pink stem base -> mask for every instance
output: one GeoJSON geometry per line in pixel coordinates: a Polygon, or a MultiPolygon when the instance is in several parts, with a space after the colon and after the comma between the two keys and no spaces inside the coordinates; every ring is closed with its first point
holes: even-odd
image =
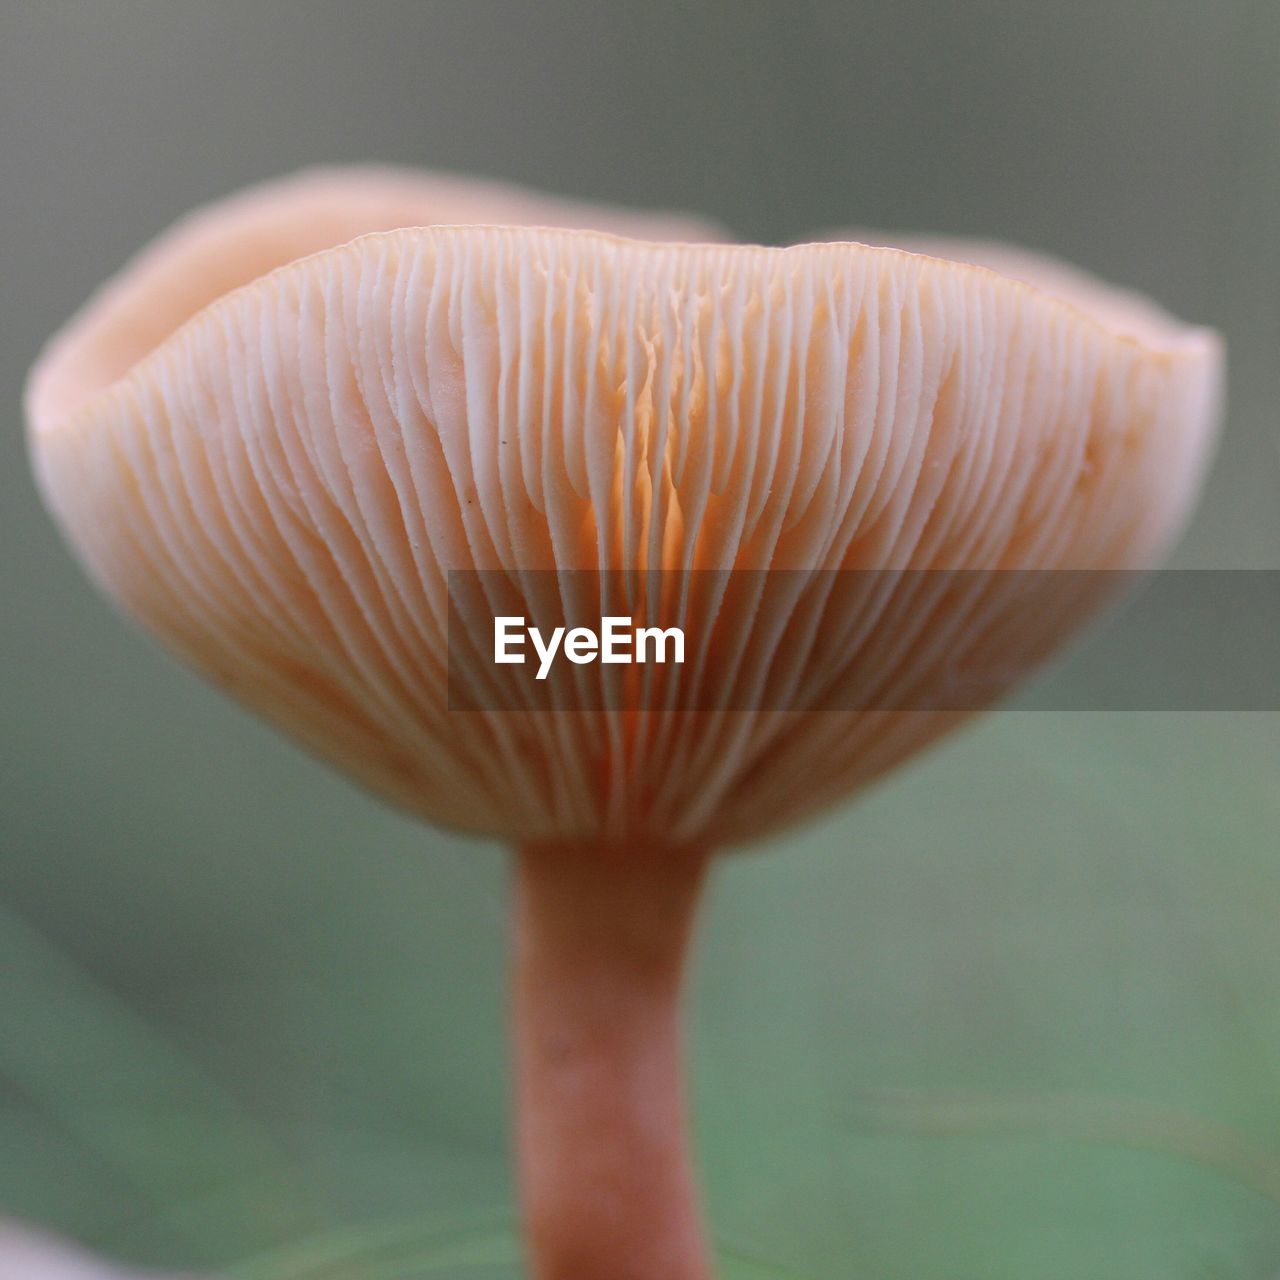
{"type": "Polygon", "coordinates": [[[685,953],[708,859],[700,852],[536,846],[522,850],[517,858],[514,1003],[516,1142],[526,1238],[535,1280],[707,1280],[710,1273],[687,1142],[680,1067],[679,1008],[685,953]]]}

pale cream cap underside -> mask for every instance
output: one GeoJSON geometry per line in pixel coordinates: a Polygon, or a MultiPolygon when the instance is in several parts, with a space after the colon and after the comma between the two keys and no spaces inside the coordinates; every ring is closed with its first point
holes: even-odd
{"type": "Polygon", "coordinates": [[[992,633],[989,612],[945,598],[794,603],[794,616],[752,617],[730,646],[723,633],[663,678],[738,686],[721,714],[450,712],[447,705],[447,571],[582,569],[1110,569],[1149,565],[1176,532],[1194,495],[1219,417],[1222,352],[1215,334],[1182,326],[1151,306],[1050,266],[1044,291],[983,268],[849,242],[781,248],[657,242],[711,231],[514,196],[456,199],[443,217],[622,228],[644,239],[512,225],[382,227],[442,221],[428,179],[361,171],[295,179],[207,210],[135,263],[52,342],[28,384],[31,447],[44,492],[74,546],[107,591],[188,660],[387,797],[440,822],[514,839],[559,836],[741,841],[864,784],[955,721],[941,712],[779,713],[778,682],[813,691],[882,675],[912,688],[990,645],[1007,646],[1012,664],[1065,638],[1078,613],[992,633]]]}

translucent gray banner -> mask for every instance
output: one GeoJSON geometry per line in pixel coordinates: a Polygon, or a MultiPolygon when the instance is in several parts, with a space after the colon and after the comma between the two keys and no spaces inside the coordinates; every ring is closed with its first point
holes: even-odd
{"type": "Polygon", "coordinates": [[[448,706],[458,712],[968,712],[1016,694],[1015,705],[1028,710],[1280,710],[1280,570],[1165,570],[1152,572],[1051,570],[643,571],[459,571],[449,574],[448,706]]]}

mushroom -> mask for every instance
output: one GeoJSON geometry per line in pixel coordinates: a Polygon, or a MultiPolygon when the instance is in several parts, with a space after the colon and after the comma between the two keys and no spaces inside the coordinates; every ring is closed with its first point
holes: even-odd
{"type": "Polygon", "coordinates": [[[1106,571],[1151,565],[1178,530],[1198,485],[1219,417],[1220,341],[1097,283],[1046,272],[1046,288],[956,261],[848,242],[769,248],[703,242],[713,233],[377,171],[294,179],[196,214],[129,267],[47,347],[26,392],[31,455],[47,504],[100,586],[180,656],[386,798],[434,822],[510,841],[515,857],[514,1005],[516,1141],[527,1246],[539,1280],[694,1280],[711,1273],[684,1131],[678,1005],[690,927],[713,854],[786,824],[862,786],[1015,683],[1100,606],[1106,571]],[[622,612],[685,627],[685,662],[625,669],[562,664],[546,679],[496,666],[486,638],[499,613],[544,627],[622,612]]]}

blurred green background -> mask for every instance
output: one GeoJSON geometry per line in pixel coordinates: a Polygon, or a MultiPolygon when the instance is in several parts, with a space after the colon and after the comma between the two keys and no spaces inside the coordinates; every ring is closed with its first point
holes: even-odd
{"type": "MultiPolygon", "coordinates": [[[[456,3],[6,2],[0,7],[0,225],[4,230],[2,381],[10,404],[0,475],[0,1211],[41,1220],[115,1254],[157,1264],[232,1267],[251,1277],[515,1276],[503,1053],[506,873],[500,849],[423,829],[384,810],[178,669],[116,619],[65,554],[28,481],[19,388],[40,343],[133,250],[192,204],[311,161],[378,158],[494,175],[573,195],[706,212],[746,238],[785,242],[839,224],[928,229],[1008,238],[1073,259],[1228,335],[1232,365],[1229,429],[1203,505],[1176,558],[1181,566],[1280,567],[1280,7],[1271,0],[1094,0],[951,4],[936,0],[708,4],[456,3]]],[[[1272,1280],[1280,1265],[1280,715],[1012,711],[993,716],[861,800],[764,851],[723,863],[706,915],[692,994],[697,1132],[711,1215],[730,1275],[929,1280],[1272,1280]]]]}

